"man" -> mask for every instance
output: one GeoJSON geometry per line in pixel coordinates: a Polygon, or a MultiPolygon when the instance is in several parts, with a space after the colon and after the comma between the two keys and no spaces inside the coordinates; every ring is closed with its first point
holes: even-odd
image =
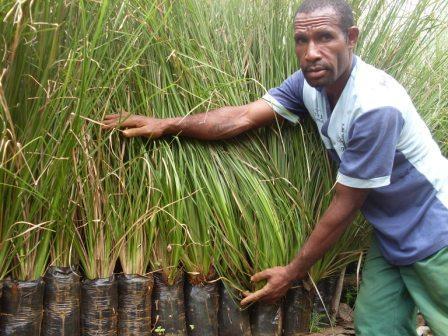
{"type": "Polygon", "coordinates": [[[290,264],[265,270],[253,276],[252,281],[268,280],[265,287],[254,293],[247,293],[242,305],[258,300],[274,301],[283,296],[290,287],[293,280],[305,278],[310,267],[334,244],[361,209],[374,228],[375,238],[366,260],[361,289],[357,300],[355,320],[357,335],[415,335],[415,307],[419,307],[436,335],[448,335],[448,214],[448,161],[443,157],[404,89],[393,78],[369,65],[353,54],[359,32],[354,23],[352,11],[344,0],[304,0],[295,17],[294,28],[296,52],[301,68],[278,87],[270,90],[263,98],[247,105],[223,108],[183,118],[159,119],[140,116],[128,116],[122,121],[119,114],[106,116],[104,123],[106,129],[122,126],[126,137],[143,136],[153,138],[173,134],[209,140],[227,139],[246,131],[270,124],[277,118],[284,118],[296,124],[301,116],[310,115],[316,123],[325,146],[339,165],[334,198],[307,241],[290,264]]]}

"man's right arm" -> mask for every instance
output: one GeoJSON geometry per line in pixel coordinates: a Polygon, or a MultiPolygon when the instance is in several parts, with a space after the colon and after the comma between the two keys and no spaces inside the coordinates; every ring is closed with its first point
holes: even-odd
{"type": "Polygon", "coordinates": [[[238,106],[225,107],[203,113],[182,117],[161,119],[137,115],[123,114],[119,114],[107,115],[103,121],[103,129],[110,129],[118,127],[124,127],[123,135],[127,137],[133,137],[140,136],[152,138],[152,139],[167,135],[178,135],[195,138],[203,140],[217,140],[228,139],[247,131],[271,124],[276,118],[280,118],[271,106],[271,105],[262,99],[256,101],[246,105],[238,106]]]}

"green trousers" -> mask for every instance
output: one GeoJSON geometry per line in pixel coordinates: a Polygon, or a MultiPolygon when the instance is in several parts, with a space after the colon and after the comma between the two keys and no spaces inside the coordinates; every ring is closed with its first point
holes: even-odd
{"type": "Polygon", "coordinates": [[[382,256],[374,239],[374,241],[367,255],[362,277],[362,281],[355,309],[355,327],[357,336],[401,336],[416,335],[416,318],[417,308],[421,312],[435,336],[448,336],[448,248],[444,248],[432,256],[408,266],[394,266],[388,263],[382,256]]]}

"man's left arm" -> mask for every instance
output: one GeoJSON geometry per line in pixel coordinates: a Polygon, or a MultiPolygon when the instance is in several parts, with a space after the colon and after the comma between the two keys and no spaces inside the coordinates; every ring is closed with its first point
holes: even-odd
{"type": "Polygon", "coordinates": [[[268,281],[263,288],[253,293],[245,294],[246,298],[241,301],[241,305],[247,305],[248,303],[260,300],[270,302],[274,302],[286,294],[287,290],[291,287],[293,281],[305,278],[309,270],[315,262],[321,258],[334,244],[353,221],[368,195],[369,189],[362,189],[349,187],[336,182],[335,190],[335,194],[328,208],[317,224],[311,235],[292,262],[286,266],[281,266],[267,269],[252,276],[251,281],[256,282],[264,279],[268,281]]]}

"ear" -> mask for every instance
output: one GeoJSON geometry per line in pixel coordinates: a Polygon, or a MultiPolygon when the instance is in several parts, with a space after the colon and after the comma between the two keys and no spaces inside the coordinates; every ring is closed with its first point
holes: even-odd
{"type": "Polygon", "coordinates": [[[352,51],[355,47],[358,40],[359,35],[359,31],[358,27],[354,26],[353,26],[349,28],[348,27],[347,36],[347,41],[350,49],[351,47],[352,51]]]}

